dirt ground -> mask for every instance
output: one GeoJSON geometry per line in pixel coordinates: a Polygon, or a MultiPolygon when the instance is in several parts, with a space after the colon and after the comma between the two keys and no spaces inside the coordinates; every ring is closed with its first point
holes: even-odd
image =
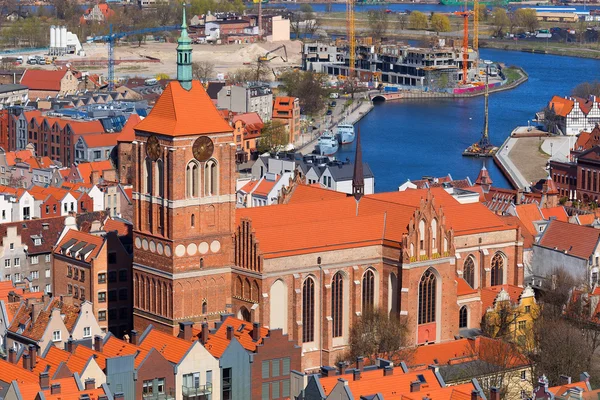
{"type": "Polygon", "coordinates": [[[539,138],[533,137],[526,138],[519,138],[517,144],[510,150],[509,157],[524,177],[529,182],[536,182],[546,177],[548,173],[545,168],[549,156],[540,150],[541,142],[539,138]]]}
{"type": "MultiPolygon", "coordinates": [[[[215,74],[232,72],[240,68],[247,67],[244,63],[256,63],[259,56],[264,56],[268,51],[273,50],[282,45],[286,46],[288,61],[284,62],[281,57],[275,58],[268,63],[275,71],[301,65],[301,41],[284,41],[280,42],[247,44],[218,45],[203,44],[193,45],[192,61],[211,61],[215,67],[215,74]]],[[[115,60],[129,60],[115,66],[115,77],[130,76],[152,77],[159,73],[165,73],[172,77],[176,77],[176,43],[161,43],[149,41],[140,47],[135,44],[121,44],[115,47],[115,60]],[[159,58],[159,63],[139,62],[147,57],[159,58]]],[[[60,60],[75,60],[78,64],[82,60],[91,60],[108,59],[108,49],[106,44],[100,43],[89,44],[84,43],[83,48],[86,53],[85,57],[71,55],[66,57],[60,57],[60,60]]],[[[83,66],[77,64],[76,68],[93,73],[107,74],[107,65],[95,65],[83,66]]],[[[280,49],[269,55],[269,58],[277,56],[284,56],[284,50],[280,49]]],[[[40,68],[49,69],[55,69],[51,64],[40,68]]]]}

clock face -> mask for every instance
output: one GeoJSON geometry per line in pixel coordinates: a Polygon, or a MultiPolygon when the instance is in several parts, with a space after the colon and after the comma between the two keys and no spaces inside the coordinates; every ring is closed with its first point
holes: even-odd
{"type": "Polygon", "coordinates": [[[194,142],[193,147],[193,155],[197,160],[202,162],[208,160],[212,156],[214,149],[214,144],[210,138],[205,136],[201,136],[194,142]]]}
{"type": "Polygon", "coordinates": [[[146,153],[149,158],[153,161],[155,161],[160,157],[160,153],[161,147],[159,142],[156,136],[150,136],[147,141],[146,144],[146,153]]]}

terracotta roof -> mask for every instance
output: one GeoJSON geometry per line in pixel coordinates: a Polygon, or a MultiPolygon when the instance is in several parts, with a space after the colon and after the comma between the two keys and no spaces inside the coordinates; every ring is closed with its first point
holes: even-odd
{"type": "Polygon", "coordinates": [[[568,222],[569,218],[567,213],[564,207],[562,206],[556,206],[558,207],[546,208],[542,208],[541,211],[543,215],[544,219],[548,220],[552,217],[555,217],[558,221],[568,222]]]}
{"type": "Polygon", "coordinates": [[[578,222],[579,225],[592,225],[596,219],[596,216],[593,214],[584,214],[582,215],[577,215],[576,218],[578,222]]]}
{"type": "Polygon", "coordinates": [[[133,142],[135,139],[135,132],[134,128],[141,120],[140,116],[136,114],[131,114],[128,119],[122,130],[117,138],[117,142],[133,142]]]}
{"type": "Polygon", "coordinates": [[[139,345],[142,348],[149,351],[153,348],[159,352],[170,362],[177,364],[181,362],[194,343],[160,331],[154,328],[148,332],[139,345]]]}
{"type": "Polygon", "coordinates": [[[34,152],[29,150],[22,150],[18,151],[10,151],[5,153],[6,161],[7,165],[9,166],[13,166],[16,164],[16,160],[19,159],[23,161],[29,160],[30,158],[34,157],[34,152]]]}
{"type": "Polygon", "coordinates": [[[114,169],[114,168],[110,160],[105,160],[103,161],[85,162],[77,165],[76,167],[79,172],[81,179],[86,183],[90,183],[91,174],[95,171],[99,171],[101,176],[104,171],[110,171],[114,169]]]}
{"type": "Polygon", "coordinates": [[[287,97],[283,96],[281,97],[277,97],[274,99],[273,110],[273,118],[291,118],[292,116],[291,112],[293,111],[294,107],[294,102],[296,98],[294,97],[287,97]],[[282,111],[290,114],[279,115],[275,115],[278,111],[282,111]]]}
{"type": "Polygon", "coordinates": [[[223,119],[210,99],[202,85],[199,81],[193,80],[191,90],[185,90],[178,81],[170,82],[147,117],[134,128],[138,131],[143,131],[171,136],[179,136],[231,132],[233,128],[223,119]]]}
{"type": "Polygon", "coordinates": [[[79,313],[79,307],[68,305],[62,302],[57,297],[47,302],[44,307],[39,313],[34,323],[31,317],[33,308],[23,303],[8,329],[12,332],[17,332],[23,329],[21,335],[38,342],[42,337],[47,328],[53,309],[58,308],[64,316],[63,321],[68,330],[71,331],[79,313]]]}
{"type": "Polygon", "coordinates": [[[35,219],[10,223],[0,224],[0,238],[6,236],[8,227],[17,227],[17,233],[21,235],[21,240],[24,245],[27,245],[27,254],[32,255],[46,253],[50,253],[64,227],[64,216],[58,216],[49,218],[35,219]],[[35,239],[41,239],[40,244],[36,244],[35,239]]]}
{"type": "Polygon", "coordinates": [[[538,243],[541,246],[563,252],[572,256],[587,260],[594,254],[599,241],[600,231],[594,228],[572,224],[556,220],[552,220],[548,225],[538,243]]]}
{"type": "Polygon", "coordinates": [[[258,113],[254,112],[250,112],[248,113],[238,114],[233,117],[233,121],[234,123],[240,120],[245,124],[254,125],[260,125],[262,128],[263,122],[261,118],[258,113]]]}
{"type": "Polygon", "coordinates": [[[89,359],[90,357],[94,357],[95,361],[102,370],[104,370],[106,366],[106,356],[102,353],[96,351],[90,348],[80,344],[74,346],[74,353],[78,357],[84,359],[89,359]]]}
{"type": "Polygon", "coordinates": [[[267,180],[267,179],[263,177],[259,182],[253,193],[253,194],[261,196],[267,196],[271,191],[280,178],[280,176],[276,174],[275,180],[267,180]]]}
{"type": "Polygon", "coordinates": [[[482,288],[480,293],[482,305],[482,311],[485,313],[486,310],[493,306],[496,298],[502,289],[508,293],[512,303],[514,304],[518,304],[521,295],[523,291],[522,287],[506,284],[505,285],[501,285],[482,288]]]}
{"type": "Polygon", "coordinates": [[[523,239],[523,245],[524,249],[531,249],[535,240],[534,235],[532,235],[525,224],[518,217],[510,215],[503,215],[502,218],[509,224],[516,225],[521,228],[521,235],[523,239]]]}
{"type": "Polygon", "coordinates": [[[105,133],[104,128],[101,122],[97,120],[89,121],[79,121],[61,120],[57,120],[62,124],[68,125],[73,131],[77,135],[82,135],[92,133],[105,133]]]}
{"type": "Polygon", "coordinates": [[[115,357],[125,355],[134,355],[135,358],[134,363],[134,367],[137,368],[145,358],[149,351],[133,344],[128,343],[113,336],[110,336],[106,341],[103,346],[102,353],[107,358],[115,357]]]}
{"type": "Polygon", "coordinates": [[[338,382],[340,378],[346,379],[348,389],[353,395],[355,399],[368,395],[378,393],[389,399],[397,398],[399,394],[404,394],[409,395],[411,382],[418,380],[418,375],[422,375],[424,381],[421,386],[417,399],[422,399],[426,393],[442,388],[433,371],[429,370],[411,371],[407,373],[403,373],[399,367],[395,367],[393,374],[384,377],[382,369],[362,372],[360,380],[353,380],[352,375],[347,375],[324,377],[319,378],[321,385],[326,395],[329,395],[338,382]]]}
{"type": "Polygon", "coordinates": [[[405,393],[400,396],[400,400],[421,400],[424,398],[431,400],[471,400],[471,394],[473,390],[477,389],[473,383],[465,383],[465,384],[449,386],[435,390],[431,390],[424,392],[405,393]]]}
{"type": "Polygon", "coordinates": [[[39,384],[39,377],[34,373],[23,369],[20,365],[16,364],[12,364],[7,361],[0,359],[0,381],[9,383],[16,380],[19,385],[24,384],[39,384]]]}
{"type": "Polygon", "coordinates": [[[117,145],[117,140],[121,133],[95,133],[91,134],[84,134],[80,136],[85,142],[89,148],[100,147],[108,147],[117,145]]]}
{"type": "Polygon", "coordinates": [[[38,70],[28,69],[23,73],[20,83],[32,90],[36,90],[61,91],[61,81],[67,72],[67,69],[50,71],[52,70],[38,70]]]}
{"type": "Polygon", "coordinates": [[[585,381],[580,381],[578,382],[574,382],[570,384],[552,387],[549,387],[548,390],[550,392],[556,396],[560,396],[564,395],[567,390],[571,388],[581,388],[585,392],[589,391],[589,383],[585,381]]]}
{"type": "Polygon", "coordinates": [[[70,229],[56,246],[54,250],[54,254],[63,254],[70,257],[74,257],[75,255],[70,253],[72,249],[77,248],[78,255],[85,255],[85,261],[89,262],[98,255],[104,243],[105,238],[76,230],[70,229]],[[61,248],[65,246],[64,250],[61,248]]]}
{"type": "Polygon", "coordinates": [[[255,342],[252,339],[253,324],[249,322],[229,316],[222,323],[218,330],[213,334],[211,334],[205,344],[205,348],[216,358],[220,358],[229,344],[229,340],[227,338],[227,326],[232,326],[234,336],[246,350],[254,352],[259,344],[261,344],[264,337],[268,336],[269,330],[263,327],[259,327],[260,331],[259,340],[255,342]]]}
{"type": "Polygon", "coordinates": [[[538,221],[544,220],[544,217],[540,210],[539,205],[531,203],[533,204],[523,204],[515,206],[515,209],[517,216],[523,223],[531,235],[536,236],[538,233],[533,222],[538,221]]]}
{"type": "Polygon", "coordinates": [[[478,291],[477,290],[472,288],[464,279],[458,276],[456,277],[457,287],[457,295],[460,296],[478,293],[478,291]]]}
{"type": "Polygon", "coordinates": [[[568,99],[558,96],[553,96],[549,104],[549,108],[554,108],[555,114],[562,117],[566,117],[572,110],[574,106],[573,100],[568,99]]]}
{"type": "Polygon", "coordinates": [[[302,184],[298,184],[293,190],[293,194],[290,198],[288,202],[290,204],[294,204],[310,202],[316,202],[325,200],[329,200],[342,199],[348,197],[343,193],[327,189],[320,186],[321,185],[315,186],[302,184]]]}
{"type": "Polygon", "coordinates": [[[119,236],[128,236],[132,229],[131,225],[124,222],[116,220],[109,218],[105,222],[103,228],[105,232],[116,231],[119,236]]]}

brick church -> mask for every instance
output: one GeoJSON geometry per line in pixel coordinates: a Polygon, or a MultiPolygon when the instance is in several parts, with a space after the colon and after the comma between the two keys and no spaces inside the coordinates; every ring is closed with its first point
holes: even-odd
{"type": "MultiPolygon", "coordinates": [[[[177,81],[171,81],[149,115],[135,127],[136,135],[132,150],[135,168],[134,199],[134,326],[139,332],[149,324],[169,332],[177,332],[179,321],[209,322],[226,312],[273,329],[280,328],[303,348],[303,366],[307,369],[333,364],[339,354],[347,349],[350,327],[366,307],[380,307],[406,320],[415,344],[449,341],[463,329],[478,328],[481,320],[480,288],[505,284],[523,286],[522,241],[519,227],[492,213],[481,203],[462,204],[442,188],[362,195],[361,168],[355,170],[352,196],[312,186],[297,185],[287,194],[285,204],[236,210],[235,195],[235,144],[231,127],[224,121],[199,82],[191,79],[191,43],[184,23],[177,50],[177,81]]],[[[357,166],[361,164],[360,135],[357,136],[357,166]]]]}

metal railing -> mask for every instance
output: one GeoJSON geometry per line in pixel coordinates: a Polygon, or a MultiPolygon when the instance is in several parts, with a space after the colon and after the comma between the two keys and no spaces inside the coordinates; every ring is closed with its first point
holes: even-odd
{"type": "Polygon", "coordinates": [[[211,399],[210,395],[212,394],[212,384],[208,383],[205,385],[200,385],[197,387],[192,387],[182,386],[182,390],[183,398],[192,400],[193,399],[211,399]]]}

